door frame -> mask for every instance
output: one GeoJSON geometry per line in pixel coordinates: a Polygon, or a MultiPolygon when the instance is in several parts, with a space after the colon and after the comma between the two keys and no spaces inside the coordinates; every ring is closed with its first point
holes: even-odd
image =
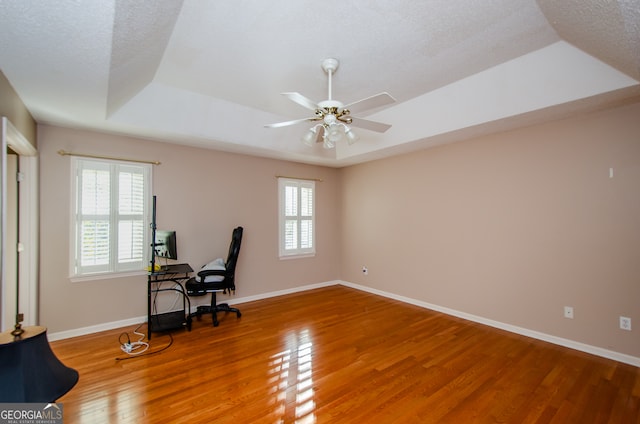
{"type": "MultiPolygon", "coordinates": [[[[9,148],[17,154],[19,163],[18,190],[19,213],[18,244],[15,248],[18,250],[18,262],[19,312],[24,314],[23,326],[36,325],[38,321],[38,242],[39,238],[38,211],[38,163],[37,150],[6,117],[2,117],[2,126],[0,184],[0,208],[1,212],[0,229],[0,275],[1,279],[0,304],[2,309],[8,306],[11,310],[15,310],[15,299],[6,299],[6,267],[15,265],[6,263],[5,252],[8,247],[6,242],[7,214],[7,180],[6,176],[7,162],[7,152],[9,148]]],[[[4,311],[0,316],[2,329],[6,330],[12,327],[15,322],[6,322],[4,311]]]]}

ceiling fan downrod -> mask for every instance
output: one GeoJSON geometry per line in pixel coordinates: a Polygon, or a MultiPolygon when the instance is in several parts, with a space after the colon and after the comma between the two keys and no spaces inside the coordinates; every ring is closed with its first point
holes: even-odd
{"type": "Polygon", "coordinates": [[[321,67],[328,76],[328,95],[327,100],[318,103],[322,110],[316,110],[316,115],[322,118],[327,126],[334,124],[338,120],[351,125],[352,119],[348,116],[351,112],[347,109],[343,109],[343,103],[332,100],[332,77],[339,65],[339,61],[334,58],[328,58],[323,60],[321,67]]]}
{"type": "Polygon", "coordinates": [[[332,75],[337,69],[339,65],[339,61],[334,58],[328,58],[322,61],[322,68],[328,75],[328,96],[327,100],[332,101],[332,75]]]}

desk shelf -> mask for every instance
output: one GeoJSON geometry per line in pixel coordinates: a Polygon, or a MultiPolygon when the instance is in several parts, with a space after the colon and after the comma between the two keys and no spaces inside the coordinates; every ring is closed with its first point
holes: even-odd
{"type": "Polygon", "coordinates": [[[152,331],[156,332],[160,332],[168,330],[177,329],[185,327],[190,330],[190,320],[188,316],[185,319],[185,310],[180,310],[176,311],[150,315],[150,319],[152,331]]]}

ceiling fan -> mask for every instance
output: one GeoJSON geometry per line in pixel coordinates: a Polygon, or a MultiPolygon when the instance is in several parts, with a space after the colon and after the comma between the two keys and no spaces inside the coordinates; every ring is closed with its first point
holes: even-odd
{"type": "Polygon", "coordinates": [[[350,114],[362,112],[390,104],[397,101],[391,96],[386,91],[346,105],[332,98],[332,77],[339,65],[339,61],[334,58],[327,58],[322,63],[322,68],[328,76],[328,99],[316,103],[297,92],[286,92],[281,94],[298,104],[315,112],[313,117],[299,119],[264,125],[268,128],[277,128],[305,122],[319,122],[306,132],[302,139],[304,143],[311,146],[316,142],[323,142],[324,148],[333,148],[337,142],[345,137],[350,145],[359,138],[348,125],[382,133],[387,131],[391,125],[355,117],[350,114]]]}

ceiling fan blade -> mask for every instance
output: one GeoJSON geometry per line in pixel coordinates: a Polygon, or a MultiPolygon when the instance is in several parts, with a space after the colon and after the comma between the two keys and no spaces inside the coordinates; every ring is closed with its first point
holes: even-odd
{"type": "Polygon", "coordinates": [[[397,102],[393,97],[386,92],[384,92],[352,103],[344,106],[345,109],[349,109],[351,114],[358,113],[390,104],[397,102]]]}
{"type": "Polygon", "coordinates": [[[301,118],[303,119],[298,119],[294,120],[281,122],[277,123],[263,125],[267,128],[278,128],[293,125],[304,122],[308,122],[317,120],[317,118],[301,118]]]}
{"type": "Polygon", "coordinates": [[[357,127],[377,132],[382,133],[387,131],[391,126],[391,125],[378,122],[355,117],[351,117],[352,121],[351,125],[357,127]]]}
{"type": "Polygon", "coordinates": [[[280,93],[294,102],[306,108],[315,111],[320,107],[313,101],[304,96],[299,93],[295,92],[284,92],[286,93],[280,93]]]}

